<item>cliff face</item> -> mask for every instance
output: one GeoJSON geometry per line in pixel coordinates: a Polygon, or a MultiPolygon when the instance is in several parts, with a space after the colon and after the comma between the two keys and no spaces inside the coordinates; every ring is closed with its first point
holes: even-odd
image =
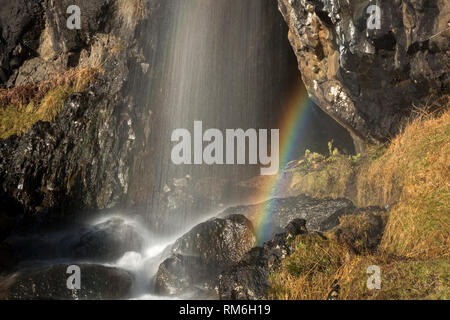
{"type": "Polygon", "coordinates": [[[69,30],[66,26],[66,9],[73,1],[25,1],[7,0],[1,11],[1,42],[6,44],[0,47],[1,72],[0,85],[10,88],[42,83],[50,79],[56,79],[65,71],[86,68],[95,68],[99,72],[84,90],[74,93],[67,99],[62,110],[52,123],[38,122],[23,137],[13,136],[0,142],[1,155],[0,160],[0,216],[9,215],[14,219],[21,213],[38,213],[37,217],[47,219],[55,214],[61,217],[80,210],[97,210],[115,206],[124,199],[129,187],[129,178],[133,165],[133,156],[143,151],[148,133],[151,110],[135,101],[133,90],[140,90],[139,81],[149,69],[142,49],[136,39],[142,35],[140,27],[157,10],[151,0],[145,8],[142,1],[111,0],[105,1],[80,0],[75,2],[81,8],[82,20],[81,30],[69,30]]]}
{"type": "Polygon", "coordinates": [[[298,60],[299,68],[310,96],[322,109],[342,124],[354,135],[364,140],[374,141],[384,141],[398,133],[403,121],[409,116],[414,105],[427,103],[427,97],[433,94],[439,95],[449,90],[449,30],[450,8],[449,2],[444,0],[416,0],[377,1],[380,14],[380,25],[373,29],[368,27],[368,21],[371,15],[367,13],[369,6],[375,4],[368,0],[278,0],[280,9],[289,27],[289,38],[298,60]]]}

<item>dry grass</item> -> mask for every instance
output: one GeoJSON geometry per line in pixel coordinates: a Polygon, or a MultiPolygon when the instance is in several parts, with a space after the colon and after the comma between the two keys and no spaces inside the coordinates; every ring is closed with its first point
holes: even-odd
{"type": "Polygon", "coordinates": [[[146,17],[148,11],[147,6],[145,0],[118,0],[118,14],[120,18],[124,24],[127,28],[132,29],[138,22],[146,17]]]}
{"type": "Polygon", "coordinates": [[[21,135],[29,131],[32,125],[39,120],[52,122],[62,109],[66,100],[72,93],[83,91],[95,78],[101,70],[99,67],[89,67],[91,68],[72,69],[51,80],[35,84],[30,84],[18,87],[8,90],[0,90],[0,138],[5,139],[12,135],[21,135]]]}
{"type": "Polygon", "coordinates": [[[357,214],[340,217],[340,224],[336,229],[334,233],[337,241],[342,244],[346,245],[349,250],[356,254],[364,254],[372,252],[376,249],[380,242],[387,222],[388,217],[386,212],[372,212],[369,211],[365,212],[361,212],[357,214]]]}
{"type": "Polygon", "coordinates": [[[306,170],[304,166],[294,169],[297,175],[295,186],[302,188],[312,195],[323,197],[350,196],[355,203],[364,206],[370,205],[391,206],[386,226],[380,243],[376,250],[367,250],[367,237],[373,227],[365,221],[363,216],[344,217],[339,227],[324,240],[318,237],[308,239],[298,238],[297,250],[283,262],[281,268],[272,275],[271,299],[326,299],[335,280],[339,285],[339,299],[450,299],[450,176],[449,172],[450,132],[450,114],[447,101],[446,110],[439,115],[421,111],[415,119],[385,148],[374,148],[356,161],[336,154],[333,161],[321,162],[306,170]],[[369,265],[379,265],[382,271],[382,290],[367,290],[366,282],[369,276],[366,272],[369,265]],[[357,185],[353,191],[348,185],[336,187],[326,187],[333,181],[357,185]],[[314,189],[313,176],[320,185],[314,189]],[[338,233],[339,228],[345,232],[338,233]]]}
{"type": "Polygon", "coordinates": [[[315,164],[314,169],[295,168],[290,192],[307,194],[316,197],[349,198],[360,207],[371,206],[392,207],[391,215],[382,245],[389,252],[396,255],[411,257],[426,255],[427,256],[438,257],[449,254],[450,236],[450,176],[449,165],[450,143],[450,112],[446,111],[438,117],[428,113],[423,113],[406,127],[404,131],[393,140],[387,148],[374,147],[357,161],[339,154],[315,164]]]}
{"type": "Polygon", "coordinates": [[[317,235],[299,236],[295,241],[296,248],[293,254],[283,261],[281,269],[271,276],[272,289],[269,294],[269,299],[290,300],[317,300],[326,299],[330,288],[334,281],[338,271],[345,262],[345,260],[348,256],[348,251],[345,246],[337,244],[337,242],[324,239],[317,235]]]}
{"type": "Polygon", "coordinates": [[[391,256],[382,252],[374,254],[366,253],[359,255],[353,254],[346,245],[337,241],[332,234],[328,240],[318,236],[299,236],[295,241],[297,248],[291,256],[284,260],[280,269],[273,273],[270,280],[272,285],[269,294],[269,299],[284,300],[323,300],[328,298],[334,290],[339,300],[354,300],[381,299],[385,300],[436,299],[450,299],[450,260],[445,258],[427,259],[409,259],[391,256]],[[380,267],[381,273],[381,290],[375,290],[367,288],[367,281],[370,275],[367,273],[368,267],[373,265],[380,267]]]}
{"type": "Polygon", "coordinates": [[[393,206],[382,243],[382,248],[392,254],[409,257],[448,257],[450,253],[450,173],[449,169],[450,139],[450,112],[446,111],[441,117],[415,121],[409,125],[403,133],[393,141],[386,154],[371,167],[368,173],[368,180],[372,179],[380,186],[378,192],[382,194],[386,202],[393,193],[391,189],[401,189],[398,202],[393,206]]]}

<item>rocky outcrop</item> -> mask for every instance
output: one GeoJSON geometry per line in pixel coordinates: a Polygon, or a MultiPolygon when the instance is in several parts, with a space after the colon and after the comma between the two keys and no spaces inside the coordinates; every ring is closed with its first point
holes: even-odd
{"type": "Polygon", "coordinates": [[[402,0],[377,2],[380,10],[380,25],[373,29],[368,27],[368,7],[375,4],[368,0],[352,0],[348,1],[328,0],[278,0],[280,9],[289,27],[289,38],[297,58],[303,80],[313,101],[326,112],[343,125],[356,137],[363,140],[376,141],[384,141],[398,133],[403,121],[409,116],[414,106],[429,102],[428,97],[433,94],[437,96],[449,91],[449,29],[450,5],[446,0],[420,1],[402,0]]]}
{"type": "Polygon", "coordinates": [[[291,240],[297,236],[308,232],[305,226],[307,221],[300,219],[295,219],[286,226],[283,232],[278,234],[261,247],[256,247],[251,250],[236,264],[219,275],[217,283],[217,288],[220,299],[227,300],[260,300],[267,299],[267,294],[270,287],[269,278],[270,272],[279,266],[282,260],[292,252],[291,240]]]}
{"type": "MultiPolygon", "coordinates": [[[[236,264],[227,269],[218,276],[216,286],[220,299],[229,300],[256,300],[267,299],[270,288],[270,274],[278,270],[283,260],[295,250],[294,239],[299,236],[313,235],[318,239],[326,240],[330,233],[324,233],[307,229],[307,220],[297,218],[289,222],[283,230],[261,245],[252,249],[236,264]]],[[[339,243],[346,246],[351,252],[358,254],[375,250],[380,242],[383,234],[386,221],[385,211],[377,207],[368,207],[368,208],[340,210],[323,221],[319,229],[329,231],[333,238],[339,243]]]]}
{"type": "Polygon", "coordinates": [[[3,279],[0,285],[0,298],[11,300],[77,300],[124,299],[128,298],[131,290],[133,279],[132,275],[124,270],[97,265],[79,265],[80,269],[80,278],[81,290],[67,289],[67,280],[72,273],[67,273],[69,265],[60,265],[42,268],[35,270],[25,270],[3,279]]]}
{"type": "Polygon", "coordinates": [[[2,63],[3,85],[22,85],[43,81],[53,77],[61,71],[73,67],[83,68],[94,67],[101,70],[86,90],[73,94],[66,102],[62,111],[52,123],[37,122],[29,132],[20,137],[14,136],[0,142],[0,177],[2,193],[10,197],[11,201],[2,201],[0,209],[16,218],[22,215],[48,221],[54,221],[79,211],[86,213],[123,204],[129,189],[129,180],[135,160],[133,156],[142,152],[148,139],[151,111],[145,104],[136,104],[132,90],[140,90],[140,86],[132,87],[129,83],[145,76],[141,65],[146,61],[143,52],[136,39],[143,35],[138,26],[146,21],[141,10],[147,10],[146,5],[152,6],[154,1],[131,3],[123,0],[93,1],[78,1],[83,17],[81,30],[69,30],[66,26],[66,10],[71,1],[7,1],[6,10],[2,10],[1,25],[2,39],[7,45],[0,48],[0,56],[2,63]],[[14,50],[25,46],[28,51],[16,59],[14,50]],[[21,208],[17,210],[15,202],[19,203],[21,208]]]}
{"type": "Polygon", "coordinates": [[[0,87],[4,87],[8,84],[13,85],[15,80],[8,81],[13,75],[17,76],[18,70],[24,61],[32,57],[36,56],[40,41],[39,41],[41,34],[45,27],[44,10],[42,6],[42,1],[32,0],[34,1],[24,0],[2,1],[2,9],[0,13],[0,87]]]}
{"type": "Polygon", "coordinates": [[[232,215],[223,219],[215,218],[198,225],[186,234],[177,240],[171,248],[172,255],[161,264],[157,273],[155,283],[157,292],[164,295],[176,295],[192,293],[196,291],[204,295],[213,295],[211,285],[219,273],[239,261],[256,243],[256,239],[252,225],[243,215],[232,215]]]}
{"type": "Polygon", "coordinates": [[[346,199],[316,199],[303,195],[295,197],[273,199],[257,205],[233,207],[224,211],[221,215],[238,214],[242,214],[252,221],[253,224],[258,223],[257,219],[260,219],[261,215],[268,214],[264,218],[264,234],[260,235],[259,241],[262,243],[271,239],[275,234],[280,232],[292,221],[296,219],[305,219],[308,230],[315,231],[325,231],[333,228],[339,224],[338,216],[351,213],[355,208],[352,202],[346,199]]]}

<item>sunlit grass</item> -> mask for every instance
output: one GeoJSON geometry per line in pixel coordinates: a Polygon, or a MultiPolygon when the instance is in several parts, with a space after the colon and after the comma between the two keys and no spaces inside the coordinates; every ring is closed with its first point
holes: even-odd
{"type": "Polygon", "coordinates": [[[446,110],[439,116],[423,114],[410,123],[388,146],[374,147],[357,160],[338,154],[321,158],[316,155],[311,163],[303,163],[293,169],[295,173],[292,188],[317,197],[349,197],[360,206],[376,205],[390,207],[388,216],[384,217],[387,224],[376,252],[364,251],[364,233],[367,226],[360,217],[341,218],[341,228],[344,224],[357,241],[352,245],[360,248],[361,253],[356,253],[332,232],[327,234],[327,240],[318,236],[300,237],[296,239],[296,250],[271,277],[272,285],[270,296],[274,299],[326,299],[336,279],[340,287],[339,299],[450,299],[450,176],[449,172],[450,136],[450,113],[447,103],[446,110]],[[369,265],[378,265],[382,272],[382,290],[369,290],[365,284],[369,276],[366,272],[369,265]]]}

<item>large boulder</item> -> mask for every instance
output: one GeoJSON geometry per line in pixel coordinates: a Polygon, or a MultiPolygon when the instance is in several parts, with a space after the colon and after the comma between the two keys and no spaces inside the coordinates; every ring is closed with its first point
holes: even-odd
{"type": "Polygon", "coordinates": [[[370,27],[368,9],[374,2],[367,0],[278,0],[279,8],[289,27],[289,38],[297,58],[302,77],[310,96],[317,105],[343,125],[356,137],[363,139],[385,141],[396,134],[414,107],[426,102],[431,93],[438,95],[449,91],[449,43],[450,33],[448,26],[450,11],[450,3],[445,0],[411,0],[377,1],[380,11],[381,22],[379,29],[370,27]]]}
{"type": "Polygon", "coordinates": [[[67,272],[69,265],[61,265],[45,267],[38,269],[21,271],[0,281],[0,298],[14,300],[53,300],[116,299],[124,299],[129,297],[130,292],[133,282],[133,278],[131,274],[123,270],[116,268],[112,268],[99,265],[79,265],[80,269],[80,274],[81,290],[67,289],[67,281],[71,274],[67,272]]]}
{"type": "Polygon", "coordinates": [[[224,211],[221,215],[238,214],[242,214],[252,221],[255,226],[258,222],[264,224],[264,233],[258,235],[260,244],[271,239],[276,234],[283,231],[283,229],[290,222],[296,219],[305,219],[308,230],[315,231],[325,231],[333,228],[339,224],[338,217],[344,214],[352,212],[355,208],[352,202],[346,199],[316,199],[303,195],[293,197],[274,199],[255,205],[233,207],[224,211]],[[265,218],[261,219],[262,215],[265,218]]]}
{"type": "Polygon", "coordinates": [[[198,225],[175,242],[171,249],[172,255],[161,264],[157,273],[155,283],[157,292],[166,295],[175,295],[186,294],[193,291],[199,290],[207,295],[211,294],[211,283],[221,271],[238,262],[256,243],[255,233],[249,220],[240,215],[232,215],[223,219],[219,218],[214,218],[198,225]]]}

